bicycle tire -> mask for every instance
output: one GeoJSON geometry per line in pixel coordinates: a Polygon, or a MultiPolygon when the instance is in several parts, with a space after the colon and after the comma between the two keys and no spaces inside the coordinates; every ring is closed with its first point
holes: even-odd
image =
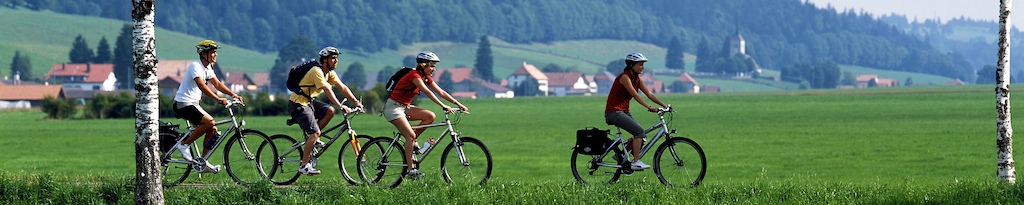
{"type": "Polygon", "coordinates": [[[486,146],[480,140],[470,137],[460,137],[461,145],[457,145],[454,141],[445,148],[440,161],[442,174],[446,182],[457,185],[464,184],[471,184],[484,185],[489,178],[493,167],[492,158],[486,146]],[[463,163],[458,153],[456,148],[461,148],[463,154],[468,164],[463,163]]]}
{"type": "Polygon", "coordinates": [[[269,164],[263,165],[263,162],[272,162],[275,156],[277,156],[276,149],[271,140],[263,133],[259,131],[248,129],[243,129],[236,133],[240,134],[232,137],[227,143],[224,150],[224,165],[227,172],[232,179],[239,184],[245,186],[249,186],[267,179],[266,169],[273,169],[266,167],[274,164],[269,164]],[[257,152],[259,146],[269,145],[274,152],[267,154],[261,155],[257,152]]]}
{"type": "Polygon", "coordinates": [[[355,144],[360,146],[358,148],[354,147],[351,138],[342,143],[338,156],[338,161],[339,171],[350,185],[358,185],[362,183],[357,174],[356,174],[358,163],[357,164],[359,150],[369,144],[369,143],[374,137],[367,135],[357,135],[355,138],[356,142],[355,144]]]}
{"type": "Polygon", "coordinates": [[[602,166],[598,164],[607,163],[617,164],[620,166],[626,166],[626,162],[616,162],[613,156],[618,155],[624,157],[623,152],[617,148],[614,148],[612,153],[605,154],[603,158],[601,155],[589,155],[583,154],[574,150],[572,153],[571,162],[571,170],[576,180],[582,184],[590,184],[595,182],[604,181],[609,184],[617,182],[617,181],[622,173],[620,168],[618,168],[611,166],[602,166]]]}
{"type": "Polygon", "coordinates": [[[679,185],[686,185],[689,187],[696,187],[701,183],[706,173],[706,158],[700,146],[694,141],[690,139],[681,137],[669,137],[666,141],[661,144],[655,153],[653,168],[659,179],[665,186],[672,187],[679,185]]]}
{"type": "MultiPolygon", "coordinates": [[[[161,178],[164,187],[171,187],[181,184],[188,176],[192,169],[192,163],[171,162],[171,160],[185,160],[172,158],[176,155],[177,150],[172,148],[165,150],[159,150],[159,156],[161,156],[162,173],[161,178]],[[171,154],[164,157],[166,152],[170,152],[171,154]]],[[[177,133],[159,133],[160,137],[172,137],[176,140],[181,135],[177,133]]],[[[198,158],[193,152],[193,159],[198,158]]]]}
{"type": "MultiPolygon", "coordinates": [[[[271,141],[275,146],[276,150],[276,155],[273,159],[271,169],[268,173],[268,179],[273,183],[279,185],[286,185],[294,183],[300,175],[298,171],[303,151],[303,147],[293,138],[287,135],[278,134],[270,137],[271,141]]],[[[264,148],[261,148],[260,154],[262,155],[264,148]]]]}
{"type": "Polygon", "coordinates": [[[357,156],[357,170],[361,179],[365,182],[364,185],[379,186],[385,186],[391,188],[397,187],[402,182],[406,167],[408,163],[404,155],[404,150],[401,143],[393,143],[397,146],[391,146],[393,139],[387,138],[379,138],[370,141],[360,152],[359,156],[357,156]]]}

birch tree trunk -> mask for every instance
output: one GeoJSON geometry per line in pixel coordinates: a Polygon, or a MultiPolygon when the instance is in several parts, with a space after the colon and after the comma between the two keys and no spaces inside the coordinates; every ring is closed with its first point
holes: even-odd
{"type": "Polygon", "coordinates": [[[155,0],[132,0],[133,38],[134,72],[134,85],[136,93],[136,121],[135,125],[136,135],[135,147],[136,161],[136,179],[135,204],[163,204],[164,201],[157,144],[159,109],[157,97],[158,93],[156,69],[154,10],[155,0]]]}
{"type": "Polygon", "coordinates": [[[1010,23],[1011,5],[1012,0],[1001,0],[999,24],[1000,24],[999,37],[998,65],[996,75],[996,79],[997,85],[996,89],[998,119],[997,120],[997,139],[998,155],[997,175],[1001,181],[1013,184],[1015,183],[1015,169],[1012,154],[1012,134],[1010,100],[1009,91],[1010,65],[1010,35],[1008,31],[1011,25],[1010,23]]]}

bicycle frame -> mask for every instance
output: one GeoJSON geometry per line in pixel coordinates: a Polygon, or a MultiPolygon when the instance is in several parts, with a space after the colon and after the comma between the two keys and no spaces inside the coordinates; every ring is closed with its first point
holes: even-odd
{"type": "MultiPolygon", "coordinates": [[[[654,130],[658,130],[657,134],[650,140],[651,143],[645,144],[641,149],[639,154],[641,157],[645,156],[648,151],[653,148],[657,141],[661,139],[663,136],[676,133],[676,129],[669,130],[666,122],[664,118],[665,113],[671,112],[671,110],[659,108],[658,110],[659,122],[656,124],[644,130],[642,134],[646,135],[654,131],[654,130]]],[[[600,157],[604,157],[608,154],[613,152],[611,151],[621,145],[625,146],[624,140],[622,135],[621,128],[616,127],[618,137],[614,141],[605,151],[600,157]]]]}
{"type": "MultiPolygon", "coordinates": [[[[241,127],[246,124],[244,120],[239,122],[236,117],[233,110],[228,107],[235,105],[236,101],[230,101],[228,105],[225,105],[229,113],[229,119],[218,121],[213,124],[216,126],[231,123],[231,125],[227,130],[221,133],[228,133],[233,135],[223,135],[219,137],[212,148],[211,148],[209,153],[205,153],[200,157],[204,160],[208,160],[209,158],[214,152],[223,142],[225,140],[230,138],[230,136],[240,135],[241,127]]],[[[185,120],[188,130],[189,131],[183,133],[175,143],[180,143],[184,140],[187,139],[196,128],[197,127],[187,120],[185,120]]],[[[196,152],[201,152],[201,145],[193,142],[189,148],[196,152]]],[[[184,160],[172,160],[169,162],[186,163],[190,163],[184,160]]],[[[165,152],[163,157],[166,158],[170,156],[173,152],[165,152]]]]}
{"type": "MultiPolygon", "coordinates": [[[[329,128],[321,133],[329,133],[338,130],[333,136],[325,135],[320,136],[329,139],[322,148],[319,148],[319,153],[315,150],[311,156],[315,157],[319,157],[323,153],[323,150],[326,150],[332,146],[337,140],[341,138],[342,133],[349,133],[350,139],[355,139],[357,135],[353,129],[351,129],[351,123],[350,119],[354,116],[357,111],[353,109],[352,113],[344,114],[342,122],[335,125],[329,128]]],[[[280,155],[285,155],[285,153],[290,153],[297,150],[303,148],[298,144],[302,144],[309,135],[302,131],[303,137],[303,141],[297,142],[298,143],[290,146],[292,148],[280,155]]],[[[360,148],[359,147],[357,142],[354,146],[357,155],[360,148]]]]}
{"type": "MultiPolygon", "coordinates": [[[[437,139],[433,146],[428,147],[426,151],[423,151],[420,160],[416,160],[414,163],[418,164],[431,153],[431,151],[438,147],[437,144],[440,144],[445,135],[449,135],[453,141],[453,143],[457,145],[462,142],[458,136],[462,133],[456,129],[449,116],[450,113],[446,112],[444,115],[446,119],[442,122],[423,125],[412,126],[413,129],[422,129],[442,126],[446,126],[446,129],[435,139],[437,139]]],[[[462,164],[468,164],[461,146],[454,146],[462,164]]],[[[396,143],[404,141],[404,137],[402,137],[401,133],[395,133],[395,136],[389,147],[397,147],[396,143]]],[[[452,112],[463,112],[461,109],[453,108],[452,112]]],[[[385,154],[390,154],[390,148],[389,151],[385,154]]]]}

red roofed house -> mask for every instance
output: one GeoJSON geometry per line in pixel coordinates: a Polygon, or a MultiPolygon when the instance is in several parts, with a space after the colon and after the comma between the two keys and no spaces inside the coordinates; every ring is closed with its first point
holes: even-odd
{"type": "Polygon", "coordinates": [[[591,95],[597,92],[597,85],[587,80],[583,73],[575,72],[568,72],[564,73],[543,73],[547,76],[549,84],[548,89],[548,95],[556,96],[577,95],[591,95]]]}
{"type": "Polygon", "coordinates": [[[45,78],[46,83],[61,84],[65,89],[72,90],[103,91],[111,91],[116,89],[117,80],[113,72],[113,64],[54,64],[45,78]]]}
{"type": "Polygon", "coordinates": [[[250,77],[246,73],[237,71],[235,72],[225,72],[223,82],[232,92],[239,93],[243,91],[255,92],[258,88],[250,77]]]}
{"type": "Polygon", "coordinates": [[[508,83],[507,86],[514,89],[524,83],[528,80],[533,80],[537,82],[539,92],[544,94],[544,96],[548,95],[549,87],[548,77],[542,72],[533,65],[524,62],[522,66],[513,72],[507,79],[508,83]]]}
{"type": "Polygon", "coordinates": [[[257,72],[259,73],[254,73],[252,76],[252,82],[257,86],[257,90],[261,90],[268,91],[269,89],[270,82],[269,78],[269,73],[261,72],[257,72]]]}
{"type": "Polygon", "coordinates": [[[879,78],[878,75],[870,75],[866,74],[864,75],[858,75],[856,78],[856,83],[858,88],[865,88],[870,86],[873,81],[876,87],[895,87],[899,86],[899,81],[897,80],[886,78],[879,78]]]}
{"type": "Polygon", "coordinates": [[[677,93],[700,93],[700,86],[688,73],[684,72],[669,86],[670,92],[677,93]]]}
{"type": "Polygon", "coordinates": [[[179,87],[188,65],[189,65],[196,60],[159,60],[157,64],[157,70],[158,86],[161,94],[165,96],[174,97],[177,89],[179,87]]]}
{"type": "Polygon", "coordinates": [[[473,68],[451,68],[447,69],[439,70],[433,75],[435,82],[438,81],[443,74],[448,73],[451,77],[452,86],[451,90],[447,90],[453,97],[460,98],[474,98],[478,97],[489,98],[511,98],[515,96],[511,90],[500,85],[484,81],[478,78],[472,77],[473,68]]]}
{"type": "Polygon", "coordinates": [[[64,99],[65,97],[62,86],[58,85],[8,85],[0,84],[0,109],[25,108],[39,107],[44,97],[48,96],[52,96],[59,99],[64,99]]]}

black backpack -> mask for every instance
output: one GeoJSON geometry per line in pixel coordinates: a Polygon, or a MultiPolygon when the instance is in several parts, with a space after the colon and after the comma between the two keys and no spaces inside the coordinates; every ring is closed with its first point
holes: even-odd
{"type": "Polygon", "coordinates": [[[311,86],[300,86],[299,84],[302,79],[311,68],[320,66],[320,63],[315,60],[305,62],[294,66],[289,69],[288,77],[286,83],[287,88],[292,92],[298,94],[307,98],[308,100],[313,98],[307,93],[303,93],[302,87],[313,87],[311,86]]]}
{"type": "MultiPolygon", "coordinates": [[[[386,91],[387,89],[388,97],[394,91],[397,84],[399,80],[409,73],[411,71],[415,70],[415,69],[407,67],[402,67],[402,68],[398,70],[395,74],[391,76],[385,85],[386,91]]],[[[416,88],[412,88],[408,89],[399,89],[397,90],[409,91],[413,90],[416,88]]]]}

